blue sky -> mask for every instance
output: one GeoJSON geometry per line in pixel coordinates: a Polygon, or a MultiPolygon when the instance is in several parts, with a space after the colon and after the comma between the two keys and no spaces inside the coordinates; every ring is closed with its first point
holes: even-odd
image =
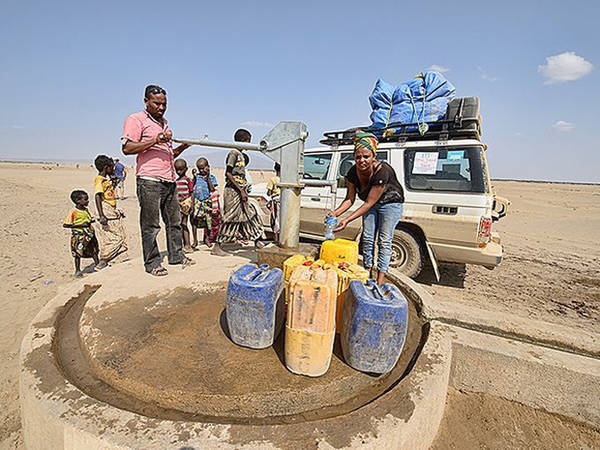
{"type": "MultiPolygon", "coordinates": [[[[280,120],[302,120],[308,125],[312,147],[325,131],[370,123],[368,97],[378,77],[396,85],[434,64],[444,69],[460,95],[481,97],[484,137],[489,146],[488,156],[493,177],[600,182],[600,35],[598,31],[600,1],[541,2],[386,2],[297,2],[272,1],[166,2],[31,2],[4,0],[0,24],[0,59],[3,107],[0,111],[0,158],[91,159],[98,153],[117,155],[120,150],[119,138],[125,116],[142,108],[143,86],[154,82],[168,89],[168,117],[176,135],[228,140],[236,128],[246,123],[258,139],[280,120]]],[[[184,154],[189,161],[207,153],[218,166],[225,154],[197,147],[184,154]]],[[[253,158],[253,166],[261,165],[260,158],[253,158]]]]}

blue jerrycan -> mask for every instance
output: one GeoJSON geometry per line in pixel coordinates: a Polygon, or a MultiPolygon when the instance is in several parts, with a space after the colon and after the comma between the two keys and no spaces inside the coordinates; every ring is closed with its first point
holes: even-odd
{"type": "Polygon", "coordinates": [[[284,286],[284,279],[282,269],[269,269],[268,265],[257,266],[252,264],[247,264],[236,270],[231,276],[229,280],[226,298],[226,316],[231,338],[237,345],[258,349],[265,348],[271,346],[281,329],[285,317],[283,292],[284,286]]]}
{"type": "Polygon", "coordinates": [[[407,300],[396,286],[388,283],[378,286],[374,280],[369,279],[365,284],[357,280],[351,281],[344,304],[342,321],[343,325],[341,336],[342,349],[345,360],[350,366],[359,371],[380,374],[386,373],[392,370],[396,364],[402,351],[407,332],[408,312],[407,300]]]}

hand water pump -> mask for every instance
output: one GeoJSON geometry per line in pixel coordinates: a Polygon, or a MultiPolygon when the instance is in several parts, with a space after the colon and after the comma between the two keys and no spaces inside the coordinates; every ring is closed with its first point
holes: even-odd
{"type": "Polygon", "coordinates": [[[283,121],[278,124],[262,138],[258,144],[239,142],[222,142],[203,139],[173,138],[174,142],[218,148],[234,148],[255,151],[259,151],[281,166],[281,174],[279,186],[281,190],[280,247],[290,249],[297,249],[299,243],[301,190],[306,186],[330,186],[333,193],[335,193],[337,185],[336,181],[322,180],[304,180],[304,145],[308,135],[307,127],[303,122],[283,121]]]}

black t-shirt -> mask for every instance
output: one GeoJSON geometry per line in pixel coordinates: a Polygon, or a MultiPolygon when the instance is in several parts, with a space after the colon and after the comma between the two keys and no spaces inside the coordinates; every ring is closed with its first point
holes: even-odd
{"type": "Polygon", "coordinates": [[[384,191],[377,203],[381,204],[394,203],[400,203],[404,202],[403,188],[398,181],[394,170],[390,165],[385,162],[381,162],[380,167],[375,169],[376,171],[371,178],[366,186],[361,186],[358,176],[356,165],[352,166],[345,177],[347,181],[353,184],[356,188],[357,195],[362,201],[366,201],[372,186],[385,185],[384,191]]]}

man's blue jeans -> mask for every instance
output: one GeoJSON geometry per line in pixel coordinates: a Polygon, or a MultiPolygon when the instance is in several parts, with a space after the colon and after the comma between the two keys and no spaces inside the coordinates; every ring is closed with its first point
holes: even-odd
{"type": "Polygon", "coordinates": [[[387,273],[391,257],[392,247],[392,240],[395,229],[402,216],[403,207],[403,203],[390,203],[382,205],[374,204],[371,208],[363,217],[362,251],[363,255],[363,263],[365,268],[370,269],[374,266],[374,249],[375,237],[377,233],[378,250],[377,267],[380,272],[387,273]]]}

